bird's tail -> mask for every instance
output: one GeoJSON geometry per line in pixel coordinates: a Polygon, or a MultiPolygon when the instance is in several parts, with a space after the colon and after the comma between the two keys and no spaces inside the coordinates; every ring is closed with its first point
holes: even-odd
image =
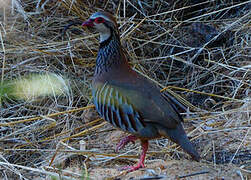
{"type": "Polygon", "coordinates": [[[183,128],[182,124],[179,124],[175,129],[171,129],[163,128],[162,126],[161,130],[162,128],[161,134],[168,137],[171,140],[181,146],[181,148],[189,154],[194,160],[198,161],[200,160],[200,156],[188,138],[183,128]]]}

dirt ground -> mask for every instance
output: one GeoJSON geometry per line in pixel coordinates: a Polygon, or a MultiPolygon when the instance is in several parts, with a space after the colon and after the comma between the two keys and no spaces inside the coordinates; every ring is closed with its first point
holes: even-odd
{"type": "MultiPolygon", "coordinates": [[[[207,179],[222,180],[226,180],[241,179],[239,174],[240,170],[236,167],[231,165],[220,165],[214,166],[207,163],[199,163],[186,160],[179,160],[181,161],[173,160],[165,160],[158,159],[151,161],[146,161],[146,168],[134,172],[128,173],[119,171],[113,168],[99,168],[91,170],[89,175],[94,179],[103,179],[107,178],[107,179],[111,178],[118,179],[151,179],[149,178],[156,179],[185,179],[189,180],[195,179],[202,180],[207,179]],[[196,172],[199,175],[195,175],[196,172]],[[188,176],[191,175],[191,177],[188,176]]],[[[245,176],[247,179],[251,178],[251,175],[242,174],[244,178],[245,176]]]]}

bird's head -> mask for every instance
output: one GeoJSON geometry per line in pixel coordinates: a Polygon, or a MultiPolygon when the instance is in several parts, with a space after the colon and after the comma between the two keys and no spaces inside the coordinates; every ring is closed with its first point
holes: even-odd
{"type": "Polygon", "coordinates": [[[96,29],[100,34],[100,42],[102,42],[108,39],[114,32],[117,36],[118,34],[118,29],[115,17],[109,13],[107,12],[97,12],[92,15],[91,16],[88,20],[83,23],[82,26],[90,27],[96,29]]]}

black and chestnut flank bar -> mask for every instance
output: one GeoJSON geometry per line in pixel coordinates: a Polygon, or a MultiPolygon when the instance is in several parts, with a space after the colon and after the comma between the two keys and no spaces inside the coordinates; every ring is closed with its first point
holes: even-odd
{"type": "Polygon", "coordinates": [[[101,116],[115,127],[131,134],[127,137],[123,138],[117,146],[116,150],[122,149],[125,145],[138,139],[141,141],[142,151],[139,162],[136,166],[129,166],[122,168],[131,171],[144,167],[144,161],[148,147],[148,140],[165,137],[176,143],[194,159],[198,162],[201,158],[189,140],[182,125],[183,120],[172,100],[162,94],[157,86],[146,78],[139,74],[130,67],[128,63],[128,59],[124,53],[121,45],[119,32],[116,20],[110,13],[104,12],[96,12],[86,21],[82,25],[98,31],[100,35],[100,45],[96,61],[96,66],[92,84],[92,94],[94,98],[94,103],[97,110],[100,115],[101,116]]]}

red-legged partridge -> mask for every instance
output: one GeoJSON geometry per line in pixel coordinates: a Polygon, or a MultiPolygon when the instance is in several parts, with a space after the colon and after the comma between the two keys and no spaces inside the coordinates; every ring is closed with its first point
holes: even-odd
{"type": "Polygon", "coordinates": [[[199,161],[200,157],[199,155],[189,140],[182,126],[183,119],[172,102],[167,97],[162,94],[157,86],[147,79],[133,70],[128,63],[128,59],[122,48],[116,20],[112,15],[106,12],[97,12],[92,15],[82,26],[92,27],[100,33],[100,45],[96,61],[96,67],[92,85],[92,92],[94,99],[94,103],[98,112],[103,118],[114,126],[122,130],[131,134],[120,141],[116,149],[117,150],[122,149],[128,142],[133,142],[137,139],[141,140],[142,151],[139,163],[135,166],[130,166],[123,168],[133,171],[145,166],[144,165],[144,161],[148,147],[148,140],[162,137],[166,137],[181,146],[194,160],[199,161]]]}

